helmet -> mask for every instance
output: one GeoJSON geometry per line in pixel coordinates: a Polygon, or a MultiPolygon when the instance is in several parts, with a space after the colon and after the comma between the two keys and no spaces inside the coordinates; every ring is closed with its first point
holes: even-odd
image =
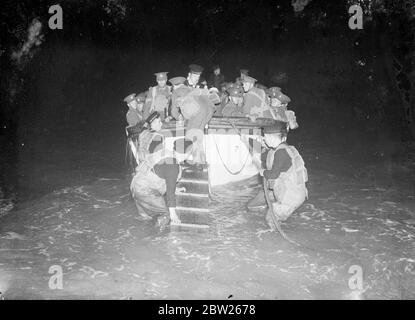
{"type": "Polygon", "coordinates": [[[228,94],[229,92],[230,97],[242,97],[243,95],[243,89],[238,86],[233,86],[235,87],[232,87],[228,89],[228,94]]]}
{"type": "Polygon", "coordinates": [[[148,92],[143,92],[135,96],[135,100],[136,99],[138,103],[144,103],[146,99],[147,93],[148,92]]]}
{"type": "Polygon", "coordinates": [[[272,98],[277,98],[278,96],[281,92],[281,88],[279,87],[272,87],[267,90],[267,94],[272,98]]]}
{"type": "Polygon", "coordinates": [[[274,120],[274,123],[271,125],[264,127],[264,134],[280,133],[287,134],[287,123],[282,121],[274,120]]]}

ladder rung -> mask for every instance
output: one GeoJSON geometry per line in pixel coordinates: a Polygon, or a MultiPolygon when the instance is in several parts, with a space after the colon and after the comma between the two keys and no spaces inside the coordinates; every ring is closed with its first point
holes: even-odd
{"type": "Polygon", "coordinates": [[[191,172],[199,173],[202,172],[208,172],[208,169],[207,168],[203,168],[202,170],[195,169],[191,169],[187,168],[182,171],[191,172]]]}
{"type": "Polygon", "coordinates": [[[207,198],[210,196],[207,194],[195,193],[179,192],[175,194],[177,195],[176,196],[185,196],[198,197],[207,198]]]}
{"type": "Polygon", "coordinates": [[[206,180],[195,180],[184,178],[181,179],[177,182],[193,183],[204,184],[208,184],[208,181],[206,180]]]}
{"type": "Polygon", "coordinates": [[[186,207],[176,207],[176,210],[189,211],[201,212],[205,213],[209,213],[209,209],[200,208],[186,207]]]}
{"type": "Polygon", "coordinates": [[[182,223],[171,223],[171,226],[186,227],[195,228],[199,228],[208,229],[209,227],[209,225],[202,224],[198,224],[182,223]]]}

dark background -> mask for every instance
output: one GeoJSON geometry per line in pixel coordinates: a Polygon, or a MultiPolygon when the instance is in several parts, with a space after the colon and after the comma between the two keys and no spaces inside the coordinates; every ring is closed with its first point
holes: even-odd
{"type": "Polygon", "coordinates": [[[366,159],[381,158],[393,163],[404,157],[415,136],[414,113],[415,10],[414,1],[360,1],[365,10],[364,30],[352,30],[348,28],[349,6],[359,1],[331,1],[313,0],[300,12],[295,12],[290,1],[200,1],[156,1],[85,1],[58,1],[63,9],[63,30],[49,30],[48,25],[48,9],[52,1],[6,1],[1,8],[1,173],[0,184],[3,196],[12,194],[23,200],[33,198],[64,185],[82,183],[104,175],[119,175],[124,169],[125,134],[124,130],[126,107],[122,100],[126,95],[147,90],[154,82],[153,72],[169,71],[169,76],[186,76],[190,62],[204,65],[208,77],[213,63],[219,63],[227,81],[233,81],[241,68],[248,68],[251,75],[267,86],[279,85],[292,99],[290,106],[296,113],[300,128],[290,134],[290,141],[310,154],[311,167],[322,165],[317,155],[353,151],[353,157],[366,159]],[[27,27],[36,17],[43,25],[41,42],[33,47],[18,61],[12,58],[13,52],[19,51],[27,40],[27,27]]]}

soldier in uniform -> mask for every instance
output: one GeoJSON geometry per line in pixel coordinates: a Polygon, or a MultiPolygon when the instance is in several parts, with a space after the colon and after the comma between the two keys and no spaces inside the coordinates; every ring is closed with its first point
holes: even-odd
{"type": "Polygon", "coordinates": [[[185,82],[185,86],[175,89],[172,107],[172,115],[178,121],[180,113],[187,121],[186,132],[186,139],[188,143],[192,143],[193,147],[192,155],[194,164],[206,164],[206,157],[204,153],[203,140],[204,129],[206,125],[210,120],[216,108],[215,105],[220,103],[220,99],[216,88],[209,89],[206,87],[201,88],[198,84],[203,68],[200,66],[192,64],[187,78],[185,82]]]}
{"type": "MultiPolygon", "coordinates": [[[[267,149],[266,160],[266,169],[260,169],[260,175],[266,179],[270,198],[274,198],[272,205],[272,210],[273,218],[267,215],[266,219],[271,228],[275,229],[273,221],[275,219],[284,221],[298,208],[302,205],[308,196],[308,192],[305,184],[308,180],[307,172],[302,158],[295,147],[291,146],[286,143],[287,133],[287,128],[286,123],[279,121],[275,121],[274,125],[264,128],[264,145],[267,149]]],[[[265,207],[266,203],[263,189],[261,189],[257,196],[248,202],[248,209],[253,209],[265,207]]]]}
{"type": "Polygon", "coordinates": [[[138,152],[139,164],[136,169],[135,175],[131,182],[130,189],[133,197],[135,201],[138,212],[143,219],[150,220],[157,217],[157,226],[164,229],[170,220],[175,223],[181,223],[175,211],[176,203],[175,192],[176,194],[176,184],[181,175],[181,170],[176,158],[175,154],[165,149],[164,142],[164,136],[158,133],[162,126],[161,118],[159,112],[153,112],[145,121],[145,130],[139,135],[139,148],[138,152]]]}
{"type": "Polygon", "coordinates": [[[170,82],[173,86],[172,90],[171,107],[170,114],[175,120],[179,120],[179,118],[181,115],[179,103],[179,98],[182,98],[192,91],[192,87],[188,87],[188,83],[186,78],[182,77],[177,77],[170,79],[170,82]]]}
{"type": "Polygon", "coordinates": [[[167,85],[167,72],[159,72],[155,73],[157,84],[157,86],[151,87],[149,88],[146,101],[144,108],[143,114],[143,118],[146,119],[151,113],[155,111],[159,112],[163,122],[169,115],[169,109],[171,98],[171,87],[167,85]]]}
{"type": "Polygon", "coordinates": [[[273,218],[267,215],[266,219],[271,228],[276,229],[273,220],[284,221],[296,210],[301,206],[308,197],[308,191],[305,184],[308,180],[308,176],[303,159],[296,148],[286,143],[287,135],[287,126],[282,122],[276,121],[275,125],[264,128],[264,140],[269,149],[267,156],[266,169],[261,169],[259,174],[266,179],[268,188],[271,190],[275,200],[272,204],[272,211],[267,212],[272,214],[273,218]]]}
{"type": "Polygon", "coordinates": [[[269,109],[268,103],[268,98],[264,90],[254,86],[257,80],[255,78],[245,75],[242,81],[245,94],[244,95],[243,109],[245,116],[249,117],[253,121],[259,117],[271,117],[266,113],[269,109]]]}
{"type": "Polygon", "coordinates": [[[229,100],[227,104],[225,106],[222,111],[222,115],[226,117],[243,117],[245,116],[242,109],[243,101],[243,89],[237,86],[233,86],[235,87],[231,87],[228,91],[229,93],[229,100]]]}
{"type": "Polygon", "coordinates": [[[211,68],[213,69],[213,73],[210,77],[209,80],[209,85],[218,88],[216,89],[221,89],[223,83],[225,83],[225,78],[223,74],[221,74],[221,70],[219,65],[215,65],[211,68]]]}
{"type": "Polygon", "coordinates": [[[142,115],[145,98],[146,93],[142,93],[138,95],[134,94],[131,94],[124,98],[124,102],[126,102],[129,109],[126,115],[126,119],[129,127],[135,126],[136,125],[143,120],[143,115],[142,115]]]}
{"type": "Polygon", "coordinates": [[[191,64],[189,67],[189,72],[187,78],[185,82],[185,85],[189,87],[196,88],[200,87],[199,83],[201,75],[204,69],[202,66],[195,64],[191,64]]]}
{"type": "Polygon", "coordinates": [[[288,104],[291,100],[289,97],[281,92],[281,88],[277,87],[272,87],[267,90],[268,95],[270,99],[270,110],[274,119],[281,121],[286,122],[291,130],[298,128],[298,125],[294,111],[287,109],[288,104]]]}
{"type": "Polygon", "coordinates": [[[173,91],[183,86],[185,86],[186,78],[184,77],[173,77],[175,78],[171,78],[169,81],[172,85],[172,91],[173,91]]]}

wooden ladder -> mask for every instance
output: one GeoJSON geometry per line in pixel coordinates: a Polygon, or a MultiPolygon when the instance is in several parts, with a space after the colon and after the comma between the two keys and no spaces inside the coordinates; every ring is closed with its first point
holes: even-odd
{"type": "Polygon", "coordinates": [[[209,218],[208,220],[209,206],[209,193],[208,168],[199,169],[192,166],[188,167],[183,167],[182,176],[177,185],[177,189],[183,187],[187,190],[184,192],[176,192],[176,211],[183,225],[186,226],[200,228],[208,228],[209,218]]]}

